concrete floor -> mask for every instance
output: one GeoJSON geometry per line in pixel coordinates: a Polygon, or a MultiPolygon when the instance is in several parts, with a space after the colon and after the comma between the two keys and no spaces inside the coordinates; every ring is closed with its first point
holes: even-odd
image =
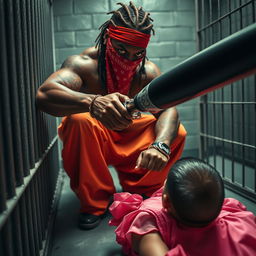
{"type": "MultiPolygon", "coordinates": [[[[69,186],[69,179],[66,175],[64,179],[64,183],[59,203],[58,210],[54,227],[53,238],[51,250],[47,256],[119,256],[123,256],[122,251],[120,246],[116,243],[115,238],[114,227],[108,225],[108,221],[110,220],[110,214],[107,215],[102,221],[99,226],[92,230],[81,230],[77,227],[79,208],[79,202],[75,195],[71,190],[69,186]]],[[[120,191],[120,186],[117,181],[117,177],[113,174],[118,191],[120,191]]]]}
{"type": "MultiPolygon", "coordinates": [[[[79,201],[69,187],[69,179],[66,175],[60,200],[54,228],[53,238],[51,250],[48,256],[123,256],[122,251],[120,246],[116,243],[114,230],[115,228],[108,225],[110,215],[106,216],[98,227],[92,230],[85,231],[81,230],[77,227],[77,222],[79,210],[79,201]]],[[[256,214],[256,208],[255,204],[245,199],[230,191],[226,190],[226,197],[231,197],[236,198],[246,205],[248,209],[256,214]]],[[[113,178],[117,191],[121,191],[115,171],[110,168],[113,178]]]]}

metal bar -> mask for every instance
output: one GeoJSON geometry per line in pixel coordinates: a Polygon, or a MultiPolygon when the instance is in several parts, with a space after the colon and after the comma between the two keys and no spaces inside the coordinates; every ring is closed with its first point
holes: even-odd
{"type": "Polygon", "coordinates": [[[34,231],[34,225],[33,221],[32,216],[31,202],[31,198],[29,193],[31,192],[28,187],[28,189],[26,193],[25,192],[26,209],[28,224],[28,229],[29,241],[30,255],[37,255],[37,250],[35,242],[34,231]]]}
{"type": "MultiPolygon", "coordinates": [[[[207,119],[212,122],[212,130],[213,134],[216,134],[216,127],[217,123],[212,120],[216,120],[216,110],[215,105],[212,105],[212,113],[213,119],[207,119]]],[[[214,139],[212,142],[213,145],[210,154],[214,155],[213,156],[213,165],[216,166],[216,142],[214,139]]],[[[209,0],[209,11],[210,15],[209,16],[211,22],[213,19],[213,6],[212,0],[209,0]]],[[[213,27],[214,26],[210,27],[210,40],[209,44],[211,45],[213,44],[215,40],[214,37],[213,27]]],[[[216,101],[216,91],[211,92],[212,96],[213,101],[216,101]]]]}
{"type": "MultiPolygon", "coordinates": [[[[5,156],[4,150],[6,150],[3,143],[3,136],[4,138],[3,128],[1,124],[0,126],[0,213],[4,211],[6,208],[7,193],[6,190],[7,188],[5,182],[6,184],[6,178],[4,170],[5,169],[4,162],[4,154],[5,156]]],[[[0,59],[1,63],[5,64],[5,63],[7,57],[5,53],[6,51],[5,38],[4,15],[3,0],[0,0],[0,38],[2,38],[2,40],[0,40],[0,59]]],[[[0,77],[0,84],[2,85],[7,83],[6,69],[6,65],[3,65],[2,66],[2,73],[0,77]]],[[[3,114],[2,116],[3,108],[2,104],[3,102],[3,92],[0,96],[0,123],[2,124],[4,123],[3,114]]]]}
{"type": "MultiPolygon", "coordinates": [[[[213,43],[213,26],[212,26],[210,27],[209,28],[209,41],[208,45],[212,45],[213,43]]],[[[211,22],[213,18],[212,7],[212,1],[210,0],[208,0],[209,10],[209,18],[210,22],[211,22]]]]}
{"type": "Polygon", "coordinates": [[[24,72],[23,57],[23,53],[24,45],[22,44],[21,21],[21,9],[19,0],[14,0],[14,13],[15,35],[15,49],[16,61],[17,75],[18,95],[19,95],[18,99],[20,122],[19,124],[20,128],[20,135],[21,147],[23,154],[22,153],[23,167],[23,172],[25,176],[29,174],[29,154],[28,139],[27,141],[28,136],[27,119],[25,97],[24,72]]]}
{"type": "Polygon", "coordinates": [[[6,15],[5,8],[6,10],[5,1],[1,0],[0,16],[2,20],[1,20],[0,24],[1,28],[1,36],[2,40],[0,40],[1,49],[0,54],[2,62],[3,60],[4,65],[2,65],[2,79],[1,83],[2,89],[0,105],[1,105],[2,119],[5,122],[2,122],[2,131],[3,135],[2,140],[4,152],[3,159],[3,164],[6,169],[8,169],[8,175],[6,175],[6,182],[7,198],[11,198],[11,197],[15,196],[15,173],[14,158],[13,139],[11,131],[12,129],[11,114],[10,107],[9,84],[9,80],[7,66],[7,51],[6,42],[9,38],[6,32],[7,27],[6,24],[6,15]]]}
{"type": "Polygon", "coordinates": [[[42,234],[43,241],[45,238],[45,229],[47,226],[47,221],[49,214],[49,212],[47,208],[47,202],[46,196],[47,190],[45,184],[45,176],[43,170],[42,172],[42,167],[41,167],[37,175],[38,175],[38,180],[39,198],[41,218],[42,234]]]}
{"type": "MultiPolygon", "coordinates": [[[[202,101],[203,101],[201,123],[202,124],[202,128],[204,132],[208,132],[208,123],[206,118],[208,109],[206,104],[207,100],[207,95],[201,97],[202,101]]],[[[208,138],[203,138],[201,135],[200,137],[200,143],[201,141],[200,148],[200,157],[206,159],[204,158],[208,159],[208,155],[206,149],[208,149],[208,147],[209,143],[208,138]]],[[[199,16],[197,11],[198,19],[197,17],[198,22],[197,26],[196,31],[199,31],[199,27],[203,24],[203,26],[206,22],[205,7],[204,1],[202,0],[201,3],[201,11],[202,17],[200,22],[200,14],[199,16]]],[[[201,33],[197,32],[198,38],[198,51],[202,50],[205,46],[204,45],[206,36],[206,31],[203,31],[204,35],[202,36],[201,37],[201,33]],[[200,41],[200,37],[202,40],[202,37],[204,41],[200,41]]]]}
{"type": "Polygon", "coordinates": [[[256,6],[255,1],[252,1],[252,5],[253,15],[253,22],[255,22],[256,20],[256,6]]]}
{"type": "Polygon", "coordinates": [[[30,88],[32,80],[31,77],[30,59],[29,52],[29,42],[28,37],[29,39],[28,32],[28,18],[26,13],[26,9],[27,5],[26,1],[21,1],[21,14],[22,36],[22,40],[24,48],[23,53],[24,78],[25,96],[26,107],[27,119],[27,125],[28,133],[27,131],[28,141],[29,165],[29,169],[33,168],[34,166],[35,161],[34,144],[34,139],[32,117],[32,112],[31,108],[32,104],[31,99],[31,95],[30,88]]]}
{"type": "Polygon", "coordinates": [[[30,170],[30,175],[24,178],[24,184],[21,186],[16,188],[16,197],[8,200],[7,203],[7,209],[5,212],[5,214],[0,215],[0,231],[1,229],[11,214],[13,210],[18,203],[20,198],[24,193],[24,192],[31,182],[32,179],[35,174],[36,173],[37,173],[41,165],[44,161],[47,155],[52,149],[55,143],[57,142],[58,136],[56,135],[54,139],[51,143],[47,150],[45,151],[40,160],[36,163],[34,168],[30,170]]]}
{"type": "Polygon", "coordinates": [[[34,202],[35,202],[35,198],[34,183],[33,183],[28,187],[29,205],[29,209],[31,213],[31,217],[33,225],[33,237],[35,245],[36,255],[39,255],[40,247],[40,243],[38,231],[37,214],[36,206],[34,202]]]}
{"type": "MultiPolygon", "coordinates": [[[[204,150],[205,157],[204,157],[207,163],[208,162],[209,164],[209,150],[211,142],[212,141],[208,138],[206,138],[205,145],[205,152],[204,150]]],[[[208,46],[209,45],[210,37],[210,31],[208,30],[206,30],[204,34],[204,45],[202,45],[204,48],[208,46]]],[[[209,7],[208,2],[204,1],[203,0],[204,4],[204,9],[206,14],[205,17],[204,22],[207,23],[208,23],[208,19],[210,19],[209,12],[209,7]]],[[[205,124],[205,129],[207,134],[208,134],[210,130],[209,119],[206,119],[205,124]]],[[[208,104],[205,104],[205,113],[207,117],[209,113],[209,108],[208,104]]],[[[207,103],[209,95],[205,95],[204,99],[205,101],[205,103],[207,103]]]]}
{"type": "MultiPolygon", "coordinates": [[[[235,172],[234,163],[234,155],[235,153],[234,148],[234,144],[236,143],[231,143],[231,159],[232,163],[231,172],[231,178],[232,182],[235,182],[234,177],[234,170],[235,172]]],[[[231,123],[230,121],[231,125],[231,141],[234,142],[234,109],[233,105],[230,105],[231,109],[231,123]]],[[[232,85],[231,86],[231,101],[233,101],[234,97],[234,89],[232,85]]]]}
{"type": "MultiPolygon", "coordinates": [[[[204,123],[206,119],[204,119],[205,112],[204,109],[205,105],[201,104],[203,105],[200,105],[200,131],[205,131],[205,125],[204,123]]],[[[205,142],[204,138],[201,136],[199,136],[200,140],[199,155],[200,158],[203,159],[204,151],[205,145],[204,147],[205,142]]]]}
{"type": "Polygon", "coordinates": [[[236,141],[226,139],[211,135],[203,133],[200,133],[200,136],[206,137],[217,140],[226,142],[227,143],[233,144],[235,145],[247,147],[252,149],[256,149],[256,146],[244,143],[243,143],[236,141]]]}
{"type": "MultiPolygon", "coordinates": [[[[35,89],[36,84],[39,84],[38,77],[38,75],[36,71],[37,59],[36,53],[35,32],[36,34],[35,23],[34,4],[34,0],[27,0],[27,14],[29,18],[28,23],[29,27],[28,32],[28,38],[31,45],[30,46],[30,50],[29,54],[32,58],[31,59],[30,67],[33,74],[31,78],[32,78],[32,81],[30,89],[31,93],[31,103],[35,103],[34,99],[35,89]]],[[[38,127],[37,123],[36,110],[34,104],[31,104],[32,116],[33,124],[34,144],[35,160],[38,161],[40,157],[39,155],[38,138],[38,127]]]]}
{"type": "MultiPolygon", "coordinates": [[[[221,170],[222,178],[225,174],[225,170],[224,153],[225,148],[224,146],[224,142],[221,142],[221,166],[222,166],[221,170]]],[[[222,103],[221,106],[220,113],[221,111],[220,118],[221,127],[220,130],[220,136],[223,137],[224,135],[224,107],[222,103]]],[[[219,39],[220,41],[223,37],[222,26],[222,21],[221,19],[218,23],[219,33],[219,39]]],[[[220,0],[218,0],[218,20],[221,16],[221,7],[220,0]]],[[[221,89],[221,95],[220,97],[223,103],[224,100],[224,89],[221,89]]],[[[209,100],[208,103],[209,105],[209,100]]],[[[217,102],[216,100],[215,103],[217,102]]]]}
{"type": "Polygon", "coordinates": [[[21,225],[19,213],[19,207],[16,207],[15,211],[13,212],[11,220],[12,230],[13,235],[15,243],[12,243],[15,251],[15,256],[23,256],[22,243],[21,229],[21,225]]]}
{"type": "MultiPolygon", "coordinates": [[[[222,154],[221,153],[222,161],[222,177],[224,177],[226,172],[225,167],[224,155],[225,149],[225,143],[222,139],[221,145],[222,144],[221,150],[222,154]]],[[[222,124],[221,129],[222,127],[221,132],[221,137],[224,137],[224,131],[225,133],[224,126],[225,114],[224,109],[224,105],[221,105],[221,123],[222,121],[221,126],[222,124]]],[[[222,95],[221,93],[222,100],[224,97],[224,90],[222,90],[222,95]]]]}
{"type": "MultiPolygon", "coordinates": [[[[242,186],[245,187],[245,147],[242,147],[242,186]]],[[[242,114],[241,116],[242,118],[242,122],[244,128],[245,123],[245,105],[243,104],[241,106],[241,110],[242,114]]],[[[243,28],[243,24],[242,9],[239,10],[240,30],[241,29],[243,28]]],[[[245,100],[245,96],[244,94],[245,88],[244,83],[244,79],[241,80],[242,86],[242,95],[241,95],[243,103],[245,100]]],[[[245,127],[244,129],[243,127],[242,132],[242,141],[245,141],[245,127]]],[[[239,0],[239,5],[241,6],[242,3],[241,0],[239,0]]]]}
{"type": "Polygon", "coordinates": [[[40,234],[41,229],[39,224],[40,220],[39,218],[40,218],[38,209],[38,205],[37,200],[38,200],[37,195],[36,181],[37,177],[35,177],[35,178],[32,183],[31,182],[29,189],[30,187],[31,205],[32,213],[32,217],[34,228],[34,233],[36,248],[37,251],[39,252],[42,247],[42,241],[41,232],[40,234]]]}
{"type": "MultiPolygon", "coordinates": [[[[198,1],[200,0],[195,0],[195,9],[196,23],[196,27],[197,29],[200,25],[198,24],[200,24],[199,15],[199,7],[200,9],[198,1]]],[[[198,33],[196,33],[196,47],[198,52],[200,49],[199,42],[201,41],[200,38],[200,34],[198,33]]]]}
{"type": "Polygon", "coordinates": [[[34,47],[32,37],[33,33],[32,28],[33,24],[32,9],[31,5],[32,5],[31,0],[25,0],[26,2],[26,12],[25,14],[27,18],[27,35],[28,49],[29,63],[28,61],[29,67],[29,75],[30,81],[28,89],[28,98],[29,108],[31,111],[30,121],[32,125],[32,135],[33,133],[32,139],[33,137],[32,146],[32,150],[34,153],[34,163],[33,161],[32,166],[39,158],[37,140],[37,135],[36,122],[35,111],[34,102],[32,98],[33,91],[33,87],[36,82],[35,79],[36,79],[34,70],[35,66],[34,61],[34,52],[33,54],[34,47]]]}
{"type": "MultiPolygon", "coordinates": [[[[206,139],[205,144],[205,158],[208,163],[209,163],[209,151],[211,140],[210,141],[209,137],[204,138],[206,139]]],[[[205,127],[206,133],[209,134],[210,130],[209,120],[206,118],[205,127]]],[[[205,105],[205,117],[207,117],[209,114],[209,107],[207,103],[205,105]]],[[[205,101],[207,102],[208,96],[207,94],[205,97],[205,101]]]]}
{"type": "Polygon", "coordinates": [[[25,195],[23,195],[20,200],[19,207],[20,205],[20,212],[21,226],[23,241],[22,245],[23,247],[23,251],[25,256],[30,255],[31,255],[30,252],[29,246],[30,242],[28,231],[28,217],[26,208],[25,195]]]}
{"type": "MultiPolygon", "coordinates": [[[[234,170],[235,172],[234,165],[234,145],[232,142],[231,147],[231,159],[232,163],[231,172],[231,179],[233,183],[234,181],[234,170]]],[[[234,141],[234,109],[233,105],[230,105],[231,109],[231,140],[234,141]]],[[[232,25],[231,16],[232,18],[230,11],[231,13],[231,4],[229,0],[229,2],[228,9],[230,14],[229,16],[230,20],[229,27],[229,34],[232,34],[232,25]]],[[[231,102],[235,101],[234,100],[234,88],[232,84],[231,85],[231,102]]]]}
{"type": "Polygon", "coordinates": [[[202,13],[201,11],[202,15],[202,23],[203,25],[207,23],[205,21],[206,17],[205,12],[206,14],[205,7],[205,1],[203,0],[201,0],[202,8],[202,13]]]}
{"type": "MultiPolygon", "coordinates": [[[[4,151],[2,139],[3,135],[2,130],[2,126],[0,126],[0,215],[5,209],[6,211],[6,202],[7,198],[6,187],[5,183],[6,179],[4,169],[4,160],[3,162],[4,151]]],[[[1,110],[0,112],[0,120],[2,123],[1,110]]]]}
{"type": "Polygon", "coordinates": [[[11,243],[12,240],[13,242],[13,239],[11,227],[11,221],[9,220],[1,231],[0,235],[1,234],[2,235],[1,239],[3,242],[3,248],[4,254],[2,255],[15,256],[14,249],[11,243]]]}
{"type": "MultiPolygon", "coordinates": [[[[42,32],[38,34],[39,46],[40,44],[39,52],[40,60],[40,64],[39,68],[41,67],[43,68],[39,69],[40,73],[40,78],[39,85],[38,83],[36,90],[41,83],[46,79],[46,55],[44,51],[46,47],[44,39],[45,30],[44,29],[44,25],[42,22],[38,22],[43,19],[42,6],[42,1],[38,1],[38,9],[37,7],[38,14],[38,18],[39,16],[37,27],[38,25],[38,30],[42,32]]],[[[40,112],[43,114],[41,119],[43,127],[42,134],[41,133],[42,152],[45,151],[50,143],[49,134],[48,120],[48,116],[44,113],[40,112]]]]}
{"type": "MultiPolygon", "coordinates": [[[[41,42],[40,35],[42,32],[40,29],[39,24],[39,15],[38,10],[39,12],[38,3],[39,0],[36,0],[35,3],[34,7],[35,17],[35,29],[37,33],[35,33],[35,39],[36,53],[37,63],[36,67],[37,77],[38,79],[36,84],[34,88],[34,93],[36,93],[36,90],[39,84],[41,84],[42,80],[42,71],[40,66],[41,64],[41,42]]],[[[40,112],[41,111],[36,110],[37,119],[37,123],[39,127],[38,138],[39,153],[42,154],[44,151],[44,141],[48,139],[45,136],[45,129],[43,126],[43,122],[42,120],[44,116],[44,113],[40,112]]]]}
{"type": "MultiPolygon", "coordinates": [[[[200,5],[199,0],[195,0],[195,7],[196,25],[196,31],[197,31],[201,23],[200,17],[201,18],[203,17],[199,16],[199,13],[201,9],[201,3],[200,5]]],[[[199,120],[200,130],[203,130],[204,128],[203,120],[205,120],[202,117],[203,105],[201,105],[199,106],[200,110],[199,120]]],[[[200,43],[202,39],[202,38],[200,33],[196,33],[196,45],[197,51],[200,51],[200,43]]],[[[199,150],[199,156],[202,157],[203,141],[201,137],[199,135],[199,145],[200,143],[199,150]]]]}
{"type": "Polygon", "coordinates": [[[236,8],[231,11],[230,11],[226,14],[213,21],[209,23],[205,26],[199,29],[201,30],[197,31],[200,32],[207,29],[207,28],[211,27],[220,21],[228,17],[232,14],[238,11],[242,8],[254,2],[256,0],[250,0],[249,2],[245,3],[239,7],[236,8]]]}
{"type": "Polygon", "coordinates": [[[4,241],[5,239],[3,237],[1,231],[0,233],[0,255],[6,255],[4,249],[4,241]]]}
{"type": "Polygon", "coordinates": [[[8,62],[9,83],[11,102],[12,102],[9,107],[11,108],[11,115],[13,127],[12,134],[14,144],[15,158],[14,157],[15,168],[16,184],[19,185],[23,184],[24,169],[23,168],[23,157],[21,145],[22,144],[21,139],[20,123],[19,104],[19,99],[17,90],[18,86],[17,79],[18,73],[17,75],[16,62],[17,62],[15,50],[15,27],[14,22],[13,1],[11,0],[5,2],[6,20],[6,25],[7,29],[6,31],[8,39],[8,43],[9,47],[7,48],[8,62]]]}
{"type": "Polygon", "coordinates": [[[44,228],[42,220],[43,219],[42,208],[40,206],[40,199],[39,180],[39,176],[38,172],[35,178],[37,178],[34,180],[35,192],[35,203],[37,211],[37,215],[38,229],[39,238],[40,246],[40,250],[42,247],[43,236],[42,236],[44,228]]]}

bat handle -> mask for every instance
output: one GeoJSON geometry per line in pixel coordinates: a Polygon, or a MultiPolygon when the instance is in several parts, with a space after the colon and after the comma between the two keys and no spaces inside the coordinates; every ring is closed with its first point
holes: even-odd
{"type": "Polygon", "coordinates": [[[141,113],[135,106],[134,100],[132,99],[124,102],[124,106],[125,106],[128,112],[129,112],[133,119],[137,119],[141,118],[141,113]]]}

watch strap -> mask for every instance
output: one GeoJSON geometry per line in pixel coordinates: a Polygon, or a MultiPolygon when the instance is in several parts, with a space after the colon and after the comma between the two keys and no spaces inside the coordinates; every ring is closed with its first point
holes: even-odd
{"type": "Polygon", "coordinates": [[[151,144],[148,148],[154,148],[156,149],[163,154],[169,159],[169,157],[171,153],[170,149],[168,145],[162,142],[155,142],[151,144]]]}

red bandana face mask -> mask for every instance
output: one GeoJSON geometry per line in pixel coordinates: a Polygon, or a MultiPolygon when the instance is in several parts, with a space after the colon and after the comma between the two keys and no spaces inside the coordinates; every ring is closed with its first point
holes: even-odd
{"type": "Polygon", "coordinates": [[[113,47],[111,43],[110,38],[108,38],[107,41],[105,58],[106,60],[106,76],[108,93],[111,93],[118,92],[125,95],[128,95],[130,89],[130,85],[136,71],[136,69],[143,59],[143,57],[137,60],[133,61],[127,59],[119,55],[113,47]]]}

